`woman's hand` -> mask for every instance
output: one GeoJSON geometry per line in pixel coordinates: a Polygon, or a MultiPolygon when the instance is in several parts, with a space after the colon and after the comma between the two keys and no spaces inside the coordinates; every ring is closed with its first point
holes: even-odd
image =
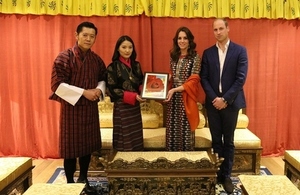
{"type": "Polygon", "coordinates": [[[170,101],[172,97],[175,92],[180,92],[184,91],[184,88],[181,84],[181,86],[174,88],[170,89],[167,94],[166,99],[166,100],[163,101],[166,102],[170,101]]]}
{"type": "Polygon", "coordinates": [[[136,100],[140,102],[145,102],[146,100],[142,98],[141,97],[140,95],[136,95],[136,100]]]}
{"type": "Polygon", "coordinates": [[[175,91],[176,93],[176,88],[173,88],[169,90],[167,94],[166,99],[163,101],[166,102],[170,101],[174,93],[175,91]]]}

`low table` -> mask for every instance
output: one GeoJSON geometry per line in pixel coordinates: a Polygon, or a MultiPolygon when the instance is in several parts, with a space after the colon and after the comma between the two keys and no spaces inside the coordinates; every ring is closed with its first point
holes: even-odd
{"type": "Polygon", "coordinates": [[[162,194],[176,195],[179,194],[188,194],[215,195],[215,191],[216,173],[221,162],[216,159],[215,156],[205,151],[199,151],[189,152],[187,151],[181,152],[147,151],[145,152],[117,152],[113,159],[106,166],[105,172],[106,172],[110,187],[110,194],[162,194]]]}
{"type": "Polygon", "coordinates": [[[65,195],[69,194],[76,195],[80,195],[85,185],[85,184],[78,183],[74,184],[55,184],[41,183],[37,183],[39,184],[34,184],[22,195],[40,195],[44,194],[51,195],[60,195],[64,194],[65,195]]]}
{"type": "MultiPolygon", "coordinates": [[[[253,133],[249,129],[245,128],[243,129],[235,129],[235,137],[234,141],[235,147],[234,163],[233,165],[232,176],[236,176],[240,174],[253,174],[260,175],[261,156],[262,150],[261,140],[253,133]]],[[[144,147],[145,151],[166,151],[165,143],[166,139],[166,127],[162,128],[150,129],[143,129],[144,147]]],[[[92,159],[90,165],[90,170],[97,171],[103,171],[104,168],[99,160],[100,155],[103,159],[107,160],[111,154],[113,149],[112,144],[113,131],[112,128],[101,128],[101,132],[102,144],[101,154],[95,155],[93,153],[92,159]]],[[[211,140],[211,136],[209,128],[205,127],[204,128],[195,130],[195,151],[206,151],[212,149],[211,140]]]]}
{"type": "Polygon", "coordinates": [[[18,194],[20,193],[21,194],[29,188],[32,184],[32,170],[34,167],[32,164],[32,159],[29,157],[1,157],[0,160],[0,195],[18,194]]]}
{"type": "Polygon", "coordinates": [[[248,195],[300,195],[300,192],[296,187],[286,176],[282,175],[269,175],[265,176],[251,175],[239,175],[238,178],[240,179],[242,186],[241,186],[243,194],[248,195]]]}

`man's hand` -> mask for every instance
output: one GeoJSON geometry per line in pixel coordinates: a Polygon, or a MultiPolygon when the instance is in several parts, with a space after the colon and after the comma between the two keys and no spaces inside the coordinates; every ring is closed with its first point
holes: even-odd
{"type": "Polygon", "coordinates": [[[100,89],[86,89],[88,90],[84,90],[83,95],[83,96],[91,101],[98,101],[100,96],[102,95],[102,93],[100,89]]]}
{"type": "Polygon", "coordinates": [[[227,106],[226,100],[225,102],[224,99],[221,97],[216,97],[212,102],[214,107],[218,110],[225,109],[227,106]]]}

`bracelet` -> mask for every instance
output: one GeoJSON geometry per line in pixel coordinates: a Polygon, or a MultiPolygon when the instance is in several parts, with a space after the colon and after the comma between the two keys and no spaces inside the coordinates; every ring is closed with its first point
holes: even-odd
{"type": "Polygon", "coordinates": [[[227,102],[222,96],[221,98],[226,105],[227,103],[227,102]]]}

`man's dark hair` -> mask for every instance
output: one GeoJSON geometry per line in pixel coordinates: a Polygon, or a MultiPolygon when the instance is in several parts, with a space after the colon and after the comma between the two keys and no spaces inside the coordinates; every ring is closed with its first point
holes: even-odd
{"type": "Polygon", "coordinates": [[[224,23],[227,29],[228,25],[228,22],[226,18],[217,18],[213,21],[220,20],[222,20],[224,23]]]}
{"type": "Polygon", "coordinates": [[[90,28],[91,28],[95,30],[95,35],[97,35],[97,29],[95,25],[93,23],[89,22],[81,22],[83,23],[79,24],[76,31],[78,34],[82,31],[83,27],[90,28]]]}

